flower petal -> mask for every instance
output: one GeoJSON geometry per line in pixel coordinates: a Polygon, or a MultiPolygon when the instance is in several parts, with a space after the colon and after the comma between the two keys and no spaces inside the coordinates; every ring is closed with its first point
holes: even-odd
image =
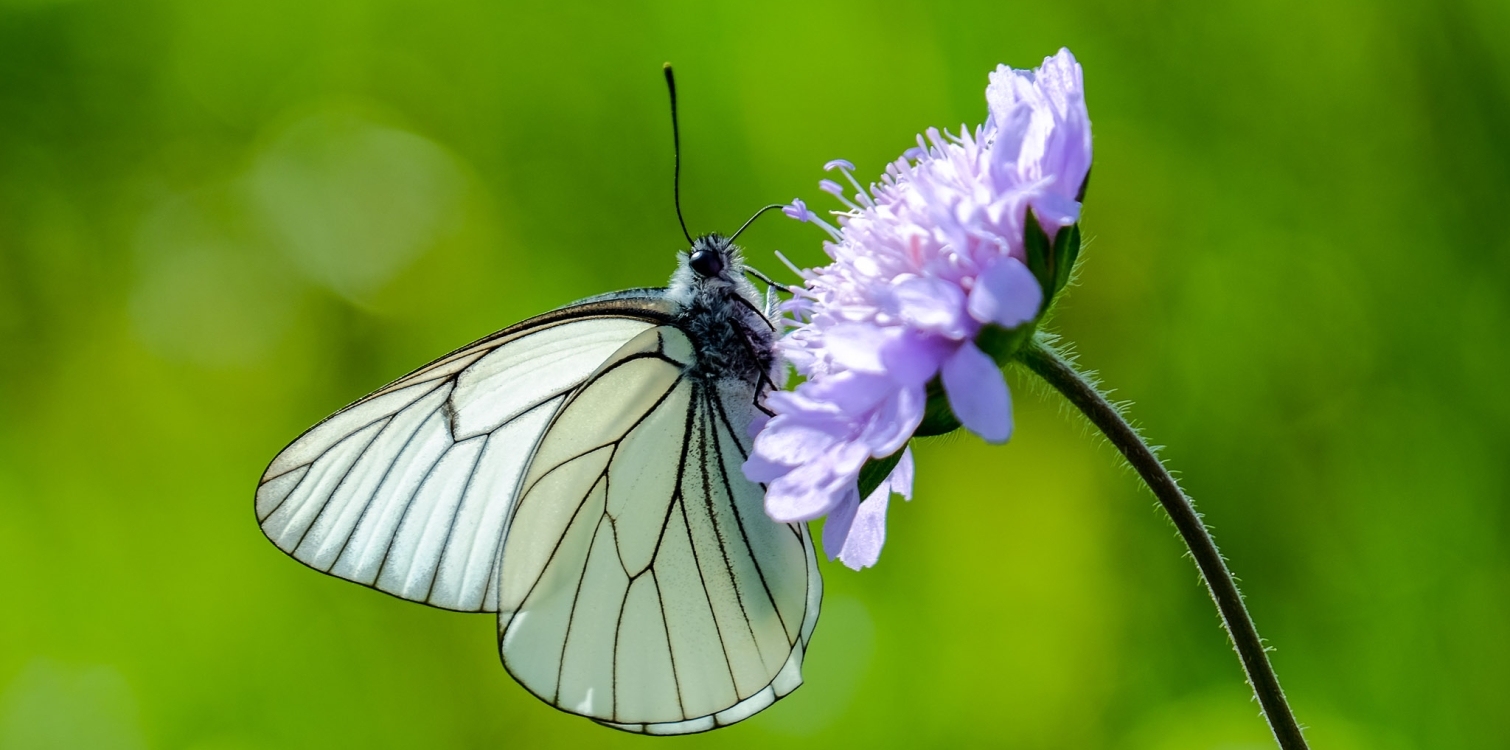
{"type": "Polygon", "coordinates": [[[794,199],[793,203],[782,207],[782,212],[788,217],[803,222],[809,222],[818,219],[817,214],[808,209],[804,202],[800,199],[794,199]]]}
{"type": "Polygon", "coordinates": [[[1032,320],[1038,315],[1043,299],[1043,292],[1036,278],[1024,264],[1011,256],[1000,259],[978,277],[969,297],[968,308],[972,317],[984,323],[995,323],[1005,328],[1011,329],[1032,320]]]}
{"type": "Polygon", "coordinates": [[[857,487],[849,489],[846,497],[831,510],[824,523],[823,532],[823,544],[824,550],[830,560],[836,559],[845,547],[859,504],[857,487]]]}
{"type": "Polygon", "coordinates": [[[907,501],[912,499],[913,484],[915,472],[915,464],[909,447],[904,450],[903,455],[885,482],[892,492],[902,495],[907,501]]]}
{"type": "MultiPolygon", "coordinates": [[[[884,546],[886,534],[886,516],[890,493],[888,485],[884,484],[879,487],[851,513],[846,534],[838,559],[851,569],[858,570],[875,565],[884,546]]],[[[825,550],[830,549],[829,537],[825,526],[825,550]]],[[[833,524],[834,516],[830,516],[828,523],[833,524]]]]}
{"type": "Polygon", "coordinates": [[[766,406],[781,416],[789,416],[802,419],[814,419],[837,416],[841,413],[840,408],[824,399],[813,396],[816,385],[809,386],[813,381],[806,381],[792,391],[773,391],[767,395],[766,406]]]}
{"type": "Polygon", "coordinates": [[[899,335],[890,338],[879,353],[888,375],[896,382],[905,386],[918,386],[926,384],[937,372],[944,358],[952,351],[953,343],[943,338],[905,328],[899,335]]]}
{"type": "MultiPolygon", "coordinates": [[[[1057,232],[1058,228],[1073,225],[1079,220],[1080,204],[1072,198],[1052,191],[1045,191],[1033,197],[1030,204],[1042,227],[1051,237],[1057,232]]],[[[1065,188],[1058,184],[1049,186],[1057,190],[1065,188]]],[[[1077,184],[1070,189],[1079,189],[1077,184]]]]}
{"type": "Polygon", "coordinates": [[[922,385],[901,388],[883,403],[872,415],[861,434],[860,441],[868,447],[872,457],[889,456],[903,447],[921,422],[925,412],[926,402],[926,390],[922,385]]]}
{"type": "Polygon", "coordinates": [[[937,333],[955,339],[963,338],[966,334],[963,322],[964,294],[957,285],[941,278],[929,277],[913,277],[896,284],[890,291],[897,315],[904,321],[921,330],[937,333]]]}
{"type": "Polygon", "coordinates": [[[788,523],[812,520],[830,512],[843,499],[845,491],[855,487],[861,466],[870,454],[861,444],[841,443],[832,450],[815,459],[801,465],[770,483],[765,496],[765,508],[768,516],[779,522],[788,523]]]}
{"type": "Polygon", "coordinates": [[[951,409],[962,424],[988,442],[1003,443],[1009,439],[1012,431],[1012,417],[1010,396],[1002,374],[993,361],[972,342],[966,342],[943,364],[941,376],[951,409]]]}
{"type": "Polygon", "coordinates": [[[884,375],[845,371],[826,377],[807,381],[800,385],[795,393],[802,394],[813,403],[831,411],[838,420],[852,420],[859,417],[889,396],[895,387],[891,380],[884,375]]]}
{"type": "Polygon", "coordinates": [[[769,483],[791,472],[794,467],[773,462],[762,456],[757,452],[753,452],[741,467],[744,476],[751,481],[759,483],[769,483]]]}
{"type": "Polygon", "coordinates": [[[880,373],[886,370],[881,355],[883,346],[887,343],[888,337],[884,331],[876,325],[860,323],[842,323],[825,330],[823,340],[828,352],[835,362],[846,368],[865,372],[880,373]]]}
{"type": "Polygon", "coordinates": [[[839,437],[819,425],[799,419],[794,419],[795,413],[777,416],[756,439],[753,452],[773,462],[788,465],[798,465],[815,459],[839,442],[839,437]]]}
{"type": "Polygon", "coordinates": [[[757,409],[752,416],[747,429],[748,436],[753,439],[762,431],[772,418],[771,415],[757,409]]]}
{"type": "Polygon", "coordinates": [[[822,484],[803,480],[811,477],[805,476],[815,473],[811,467],[803,466],[773,481],[768,485],[764,501],[766,514],[779,523],[793,523],[813,520],[831,512],[839,499],[822,484]]]}

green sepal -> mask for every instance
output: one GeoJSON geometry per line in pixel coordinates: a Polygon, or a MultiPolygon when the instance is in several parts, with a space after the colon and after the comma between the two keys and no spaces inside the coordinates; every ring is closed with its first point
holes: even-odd
{"type": "Polygon", "coordinates": [[[962,426],[951,410],[940,378],[936,376],[926,385],[926,401],[924,415],[919,427],[913,433],[915,437],[926,437],[946,434],[962,426]]]}
{"type": "Polygon", "coordinates": [[[1050,240],[1030,208],[1026,213],[1024,244],[1028,267],[1038,281],[1043,293],[1046,307],[1053,294],[1054,289],[1053,284],[1055,277],[1054,268],[1055,258],[1050,240]]]}
{"type": "Polygon", "coordinates": [[[1032,336],[1036,328],[1036,323],[1028,322],[1011,329],[1006,329],[994,324],[987,324],[979,332],[975,340],[976,346],[991,357],[998,367],[1005,367],[1032,336]]]}
{"type": "Polygon", "coordinates": [[[1046,297],[1046,302],[1051,300],[1066,286],[1069,281],[1081,247],[1081,236],[1078,223],[1060,229],[1054,240],[1053,251],[1053,263],[1054,273],[1052,293],[1046,297]]]}
{"type": "Polygon", "coordinates": [[[1060,228],[1051,242],[1030,208],[1026,213],[1024,244],[1028,267],[1038,281],[1044,296],[1043,309],[1047,309],[1057,295],[1068,283],[1080,250],[1081,238],[1078,223],[1067,227],[1060,228]]]}
{"type": "Polygon", "coordinates": [[[883,458],[869,458],[861,468],[858,480],[859,496],[862,501],[870,496],[889,476],[902,457],[906,449],[904,444],[904,447],[883,458]]]}

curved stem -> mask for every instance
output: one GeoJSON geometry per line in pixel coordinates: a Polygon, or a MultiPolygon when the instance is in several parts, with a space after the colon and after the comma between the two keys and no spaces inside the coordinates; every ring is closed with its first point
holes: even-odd
{"type": "Polygon", "coordinates": [[[1142,478],[1174,522],[1179,534],[1188,546],[1215,603],[1276,740],[1283,750],[1304,750],[1307,746],[1232,576],[1198,513],[1154,453],[1099,390],[1039,334],[1023,346],[1016,357],[1063,395],[1111,441],[1142,478]]]}

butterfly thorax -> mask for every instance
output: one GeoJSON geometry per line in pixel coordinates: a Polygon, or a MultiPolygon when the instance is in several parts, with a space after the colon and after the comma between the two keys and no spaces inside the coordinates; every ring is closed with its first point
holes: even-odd
{"type": "Polygon", "coordinates": [[[694,239],[691,252],[679,254],[679,266],[672,278],[667,297],[678,306],[677,324],[690,338],[698,355],[691,374],[697,378],[712,381],[732,377],[752,383],[771,371],[775,360],[773,326],[763,313],[757,290],[745,277],[743,264],[738,247],[720,235],[710,234],[694,239]]]}

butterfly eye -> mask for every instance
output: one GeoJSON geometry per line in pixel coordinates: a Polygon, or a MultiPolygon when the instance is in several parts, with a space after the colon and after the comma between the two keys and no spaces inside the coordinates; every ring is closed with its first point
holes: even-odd
{"type": "Polygon", "coordinates": [[[692,253],[689,260],[689,264],[693,270],[703,277],[712,277],[717,275],[723,270],[724,264],[722,259],[717,251],[706,249],[696,249],[692,253]]]}

